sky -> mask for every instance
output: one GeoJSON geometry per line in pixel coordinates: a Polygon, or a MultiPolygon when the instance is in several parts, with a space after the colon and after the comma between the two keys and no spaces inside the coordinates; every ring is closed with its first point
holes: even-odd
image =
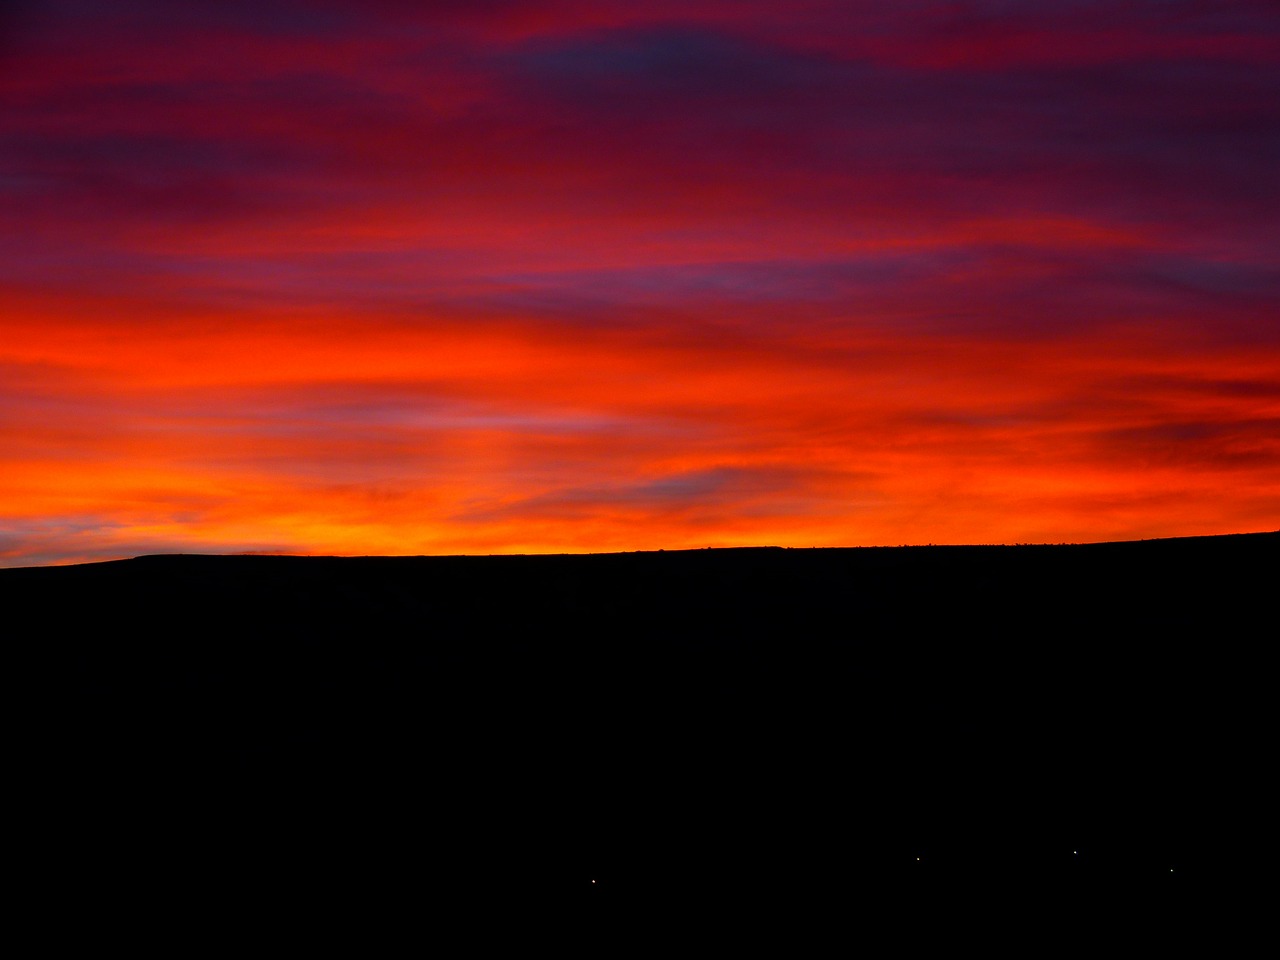
{"type": "Polygon", "coordinates": [[[1280,7],[1270,0],[770,0],[315,0],[17,0],[0,10],[0,566],[55,564],[156,553],[449,554],[600,552],[755,545],[812,546],[1103,541],[1280,529],[1280,7]]]}

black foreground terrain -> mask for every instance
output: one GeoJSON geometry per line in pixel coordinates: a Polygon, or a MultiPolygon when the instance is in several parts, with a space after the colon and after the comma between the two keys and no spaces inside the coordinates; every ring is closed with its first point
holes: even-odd
{"type": "Polygon", "coordinates": [[[788,898],[877,910],[995,891],[1027,901],[1112,896],[1157,897],[1228,881],[1250,836],[1246,808],[1268,768],[1273,611],[1280,533],[1089,545],[786,550],[770,548],[552,557],[332,558],[161,556],[68,567],[0,570],[0,595],[21,671],[37,702],[19,736],[37,755],[38,818],[30,822],[50,894],[72,905],[127,902],[276,911],[285,902],[401,906],[530,891],[603,910],[605,903],[713,899],[776,905],[788,898]]]}

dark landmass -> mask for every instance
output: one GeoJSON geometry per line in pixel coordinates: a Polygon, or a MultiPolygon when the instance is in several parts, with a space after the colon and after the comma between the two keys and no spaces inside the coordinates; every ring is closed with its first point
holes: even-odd
{"type": "Polygon", "coordinates": [[[889,911],[960,894],[1061,902],[1062,897],[1161,896],[1231,880],[1255,837],[1248,817],[1272,760],[1269,726],[1279,533],[1086,545],[827,549],[733,549],[602,555],[409,558],[157,556],[81,566],[0,570],[0,595],[16,677],[37,699],[19,730],[42,772],[29,783],[40,813],[31,823],[53,891],[75,905],[124,894],[147,903],[218,902],[226,910],[369,898],[387,907],[531,889],[585,904],[718,898],[770,904],[789,897],[889,911]]]}

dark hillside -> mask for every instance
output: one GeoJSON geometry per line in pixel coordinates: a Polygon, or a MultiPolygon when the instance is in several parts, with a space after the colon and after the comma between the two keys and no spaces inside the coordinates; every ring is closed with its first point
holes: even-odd
{"type": "Polygon", "coordinates": [[[373,890],[381,901],[520,887],[580,896],[778,895],[802,882],[833,896],[856,891],[890,905],[932,889],[1169,891],[1169,884],[1220,883],[1227,874],[1264,749],[1280,533],[1091,545],[810,550],[755,549],[554,557],[338,558],[163,556],[71,567],[0,570],[9,644],[40,702],[23,724],[41,764],[42,833],[63,884],[85,896],[120,885],[120,863],[143,868],[138,890],[263,904],[282,895],[346,897],[373,890]]]}

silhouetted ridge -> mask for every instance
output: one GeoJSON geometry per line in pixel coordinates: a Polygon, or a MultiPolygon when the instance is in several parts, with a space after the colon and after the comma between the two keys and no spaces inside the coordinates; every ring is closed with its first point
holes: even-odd
{"type": "Polygon", "coordinates": [[[954,887],[1076,882],[1143,888],[1171,868],[1204,880],[1229,869],[1227,799],[1248,793],[1259,758],[1280,532],[1234,536],[1066,546],[699,550],[599,555],[387,558],[161,555],[71,567],[0,570],[0,597],[23,653],[33,655],[55,847],[88,878],[129,857],[197,886],[254,865],[238,882],[343,887],[356,874],[404,892],[392,879],[411,864],[418,885],[449,885],[484,874],[571,890],[592,875],[616,888],[652,889],[672,876],[713,876],[742,894],[772,890],[798,870],[835,888],[892,893],[922,882],[954,887]]]}

